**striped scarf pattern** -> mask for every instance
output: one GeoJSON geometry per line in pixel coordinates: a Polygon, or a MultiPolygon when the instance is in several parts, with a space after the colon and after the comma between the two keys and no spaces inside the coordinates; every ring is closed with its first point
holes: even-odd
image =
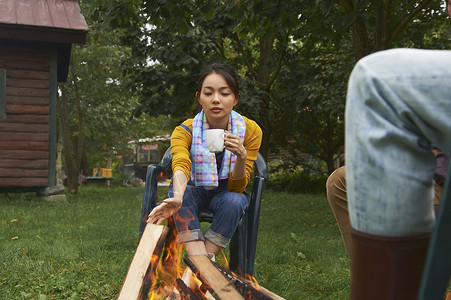
{"type": "MultiPolygon", "coordinates": [[[[226,149],[224,150],[224,154],[222,162],[222,166],[218,174],[215,154],[209,152],[206,142],[205,134],[205,130],[211,129],[210,128],[203,110],[196,115],[193,121],[192,142],[190,153],[192,163],[191,172],[191,179],[195,184],[196,186],[217,187],[219,180],[228,178],[233,169],[236,159],[236,155],[226,149]]],[[[234,135],[238,136],[243,143],[246,130],[246,127],[244,119],[240,114],[232,110],[229,117],[228,131],[234,135]]]]}

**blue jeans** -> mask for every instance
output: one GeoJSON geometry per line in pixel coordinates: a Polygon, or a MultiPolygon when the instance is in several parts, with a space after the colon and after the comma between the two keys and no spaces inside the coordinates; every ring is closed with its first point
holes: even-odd
{"type": "MultiPolygon", "coordinates": [[[[178,232],[177,240],[179,243],[207,239],[213,243],[224,248],[228,245],[236,229],[240,219],[249,204],[249,198],[247,192],[241,193],[229,192],[227,188],[227,179],[219,181],[219,186],[213,189],[207,190],[202,187],[198,187],[188,184],[184,194],[181,208],[173,217],[178,232]],[[200,223],[198,219],[198,211],[210,212],[214,212],[214,217],[210,227],[205,231],[205,238],[202,234],[200,223]]],[[[167,197],[173,197],[172,187],[168,192],[167,197]]]]}
{"type": "Polygon", "coordinates": [[[345,140],[349,209],[351,224],[354,229],[365,233],[383,236],[412,236],[431,232],[435,219],[433,207],[433,178],[435,166],[435,160],[431,150],[431,143],[437,145],[444,153],[451,154],[451,51],[407,49],[394,49],[376,53],[363,58],[355,66],[349,81],[345,118],[345,140]]]}

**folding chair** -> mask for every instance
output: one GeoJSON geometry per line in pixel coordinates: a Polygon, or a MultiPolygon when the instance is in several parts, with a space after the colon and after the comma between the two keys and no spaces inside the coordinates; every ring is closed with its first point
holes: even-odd
{"type": "Polygon", "coordinates": [[[442,300],[444,296],[450,278],[451,270],[451,193],[450,188],[451,172],[451,168],[449,168],[439,208],[437,219],[432,234],[427,255],[418,297],[419,300],[442,300]]]}
{"type": "MultiPolygon", "coordinates": [[[[253,182],[253,186],[249,205],[240,221],[229,246],[230,248],[230,257],[229,268],[236,273],[247,274],[252,276],[254,269],[254,262],[256,250],[258,228],[262,195],[265,181],[268,179],[268,171],[266,163],[259,152],[253,167],[257,172],[253,182]]],[[[147,170],[145,188],[143,199],[141,221],[139,232],[140,239],[145,227],[145,221],[157,202],[157,182],[156,175],[170,168],[172,162],[171,147],[165,153],[159,164],[155,165],[148,165],[147,170]]],[[[200,212],[198,217],[201,222],[211,222],[213,218],[213,214],[204,212],[200,212]]]]}

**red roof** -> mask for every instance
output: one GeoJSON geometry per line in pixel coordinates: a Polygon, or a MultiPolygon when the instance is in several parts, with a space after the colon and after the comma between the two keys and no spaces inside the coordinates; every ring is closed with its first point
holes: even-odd
{"type": "Polygon", "coordinates": [[[0,38],[53,42],[64,43],[84,43],[88,26],[80,10],[77,0],[0,0],[0,38]]]}

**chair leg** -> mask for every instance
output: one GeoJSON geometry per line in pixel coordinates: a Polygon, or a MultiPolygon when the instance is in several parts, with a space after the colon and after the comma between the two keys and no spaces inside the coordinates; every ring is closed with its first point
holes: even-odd
{"type": "Polygon", "coordinates": [[[244,215],[236,230],[232,239],[229,246],[230,259],[229,266],[230,270],[236,273],[243,275],[247,273],[247,268],[246,245],[246,241],[245,230],[244,226],[247,223],[243,221],[244,215]]]}

